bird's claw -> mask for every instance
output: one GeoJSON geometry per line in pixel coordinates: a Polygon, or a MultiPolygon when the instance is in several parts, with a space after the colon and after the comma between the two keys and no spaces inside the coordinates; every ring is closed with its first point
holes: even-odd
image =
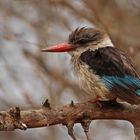
{"type": "Polygon", "coordinates": [[[98,105],[101,109],[102,105],[102,104],[100,100],[99,101],[99,97],[94,98],[96,99],[92,99],[87,102],[98,105]]]}

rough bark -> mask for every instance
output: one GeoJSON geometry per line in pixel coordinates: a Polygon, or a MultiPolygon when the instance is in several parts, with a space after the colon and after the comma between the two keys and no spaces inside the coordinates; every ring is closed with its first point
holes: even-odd
{"type": "Polygon", "coordinates": [[[0,131],[11,131],[16,129],[20,129],[24,130],[28,128],[46,127],[47,126],[51,125],[62,124],[67,126],[69,135],[74,139],[76,139],[73,134],[73,127],[75,123],[81,123],[81,124],[87,134],[88,130],[91,120],[102,119],[110,119],[125,120],[129,121],[133,124],[135,129],[135,133],[137,134],[137,140],[139,139],[140,125],[140,106],[132,106],[128,104],[124,103],[118,104],[119,103],[109,102],[104,102],[100,103],[100,105],[96,104],[92,104],[87,102],[85,103],[78,103],[74,104],[72,101],[71,104],[60,107],[58,107],[52,108],[49,103],[47,99],[40,109],[36,110],[30,110],[20,111],[19,107],[13,108],[12,108],[8,111],[1,111],[0,114],[0,131]]]}

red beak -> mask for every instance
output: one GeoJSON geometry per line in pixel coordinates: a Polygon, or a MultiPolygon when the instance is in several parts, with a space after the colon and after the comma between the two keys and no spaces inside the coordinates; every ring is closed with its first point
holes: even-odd
{"type": "Polygon", "coordinates": [[[77,47],[77,46],[66,43],[63,43],[59,44],[49,47],[42,49],[41,50],[41,51],[46,52],[66,52],[71,51],[77,47]]]}

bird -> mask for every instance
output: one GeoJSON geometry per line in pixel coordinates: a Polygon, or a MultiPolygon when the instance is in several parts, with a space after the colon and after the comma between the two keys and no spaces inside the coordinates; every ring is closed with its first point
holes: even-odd
{"type": "Polygon", "coordinates": [[[130,58],[125,52],[118,48],[114,46],[108,34],[103,30],[98,28],[88,27],[78,27],[70,34],[66,42],[55,45],[41,49],[41,51],[46,52],[67,52],[71,57],[71,61],[72,67],[76,77],[77,77],[81,88],[85,91],[84,93],[89,101],[111,101],[119,99],[132,105],[140,105],[140,79],[139,75],[130,58]]]}

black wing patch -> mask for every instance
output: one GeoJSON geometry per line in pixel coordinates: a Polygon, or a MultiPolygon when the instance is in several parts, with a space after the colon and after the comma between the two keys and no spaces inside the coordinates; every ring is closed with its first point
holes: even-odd
{"type": "Polygon", "coordinates": [[[118,49],[113,47],[107,47],[103,48],[100,48],[94,51],[90,50],[85,51],[87,52],[82,53],[80,59],[81,57],[82,62],[86,63],[97,75],[101,76],[105,75],[112,76],[114,76],[112,75],[122,77],[126,75],[126,74],[132,76],[137,77],[138,75],[135,70],[130,59],[124,53],[118,49]]]}

